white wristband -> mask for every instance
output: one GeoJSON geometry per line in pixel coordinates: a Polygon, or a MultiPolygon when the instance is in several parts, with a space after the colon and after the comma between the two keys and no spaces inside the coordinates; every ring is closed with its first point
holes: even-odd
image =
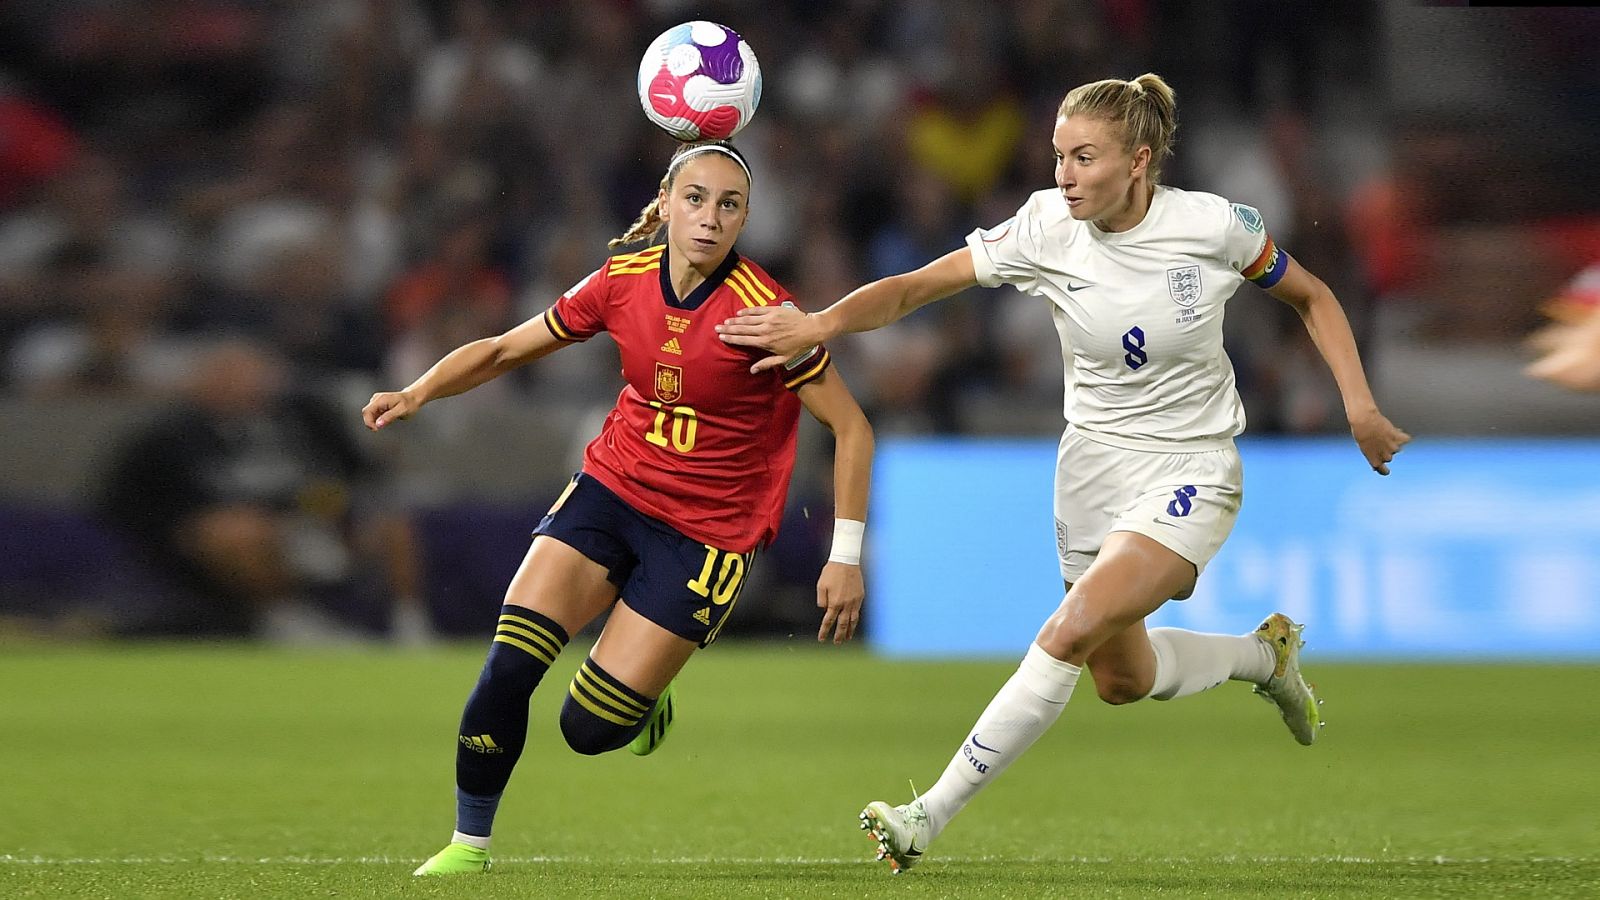
{"type": "Polygon", "coordinates": [[[865,524],[861,521],[841,518],[836,520],[829,562],[836,562],[859,566],[860,562],[865,524]]]}

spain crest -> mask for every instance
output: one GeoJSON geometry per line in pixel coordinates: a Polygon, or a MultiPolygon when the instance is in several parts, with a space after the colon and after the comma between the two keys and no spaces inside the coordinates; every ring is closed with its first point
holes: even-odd
{"type": "Polygon", "coordinates": [[[681,367],[672,366],[657,362],[655,366],[655,377],[654,388],[657,399],[664,403],[675,403],[681,398],[683,391],[683,371],[681,367]]]}
{"type": "Polygon", "coordinates": [[[1169,268],[1166,272],[1170,297],[1181,306],[1188,308],[1194,306],[1201,297],[1201,271],[1198,265],[1169,268]]]}

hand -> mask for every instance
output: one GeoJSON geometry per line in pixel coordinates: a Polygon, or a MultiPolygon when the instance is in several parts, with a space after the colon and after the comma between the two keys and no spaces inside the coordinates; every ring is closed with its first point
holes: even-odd
{"type": "Polygon", "coordinates": [[[1390,474],[1388,464],[1406,443],[1411,440],[1411,436],[1397,428],[1375,408],[1350,417],[1351,432],[1372,469],[1382,475],[1390,474]]]}
{"type": "Polygon", "coordinates": [[[1573,390],[1584,391],[1600,391],[1600,310],[1596,310],[1582,323],[1548,328],[1534,336],[1534,345],[1542,357],[1525,369],[1527,375],[1573,390]]]}
{"type": "Polygon", "coordinates": [[[374,394],[362,411],[363,420],[369,429],[376,431],[393,421],[408,418],[416,412],[421,406],[408,391],[382,392],[374,394]]]}
{"type": "Polygon", "coordinates": [[[758,348],[773,354],[754,363],[751,369],[752,373],[758,373],[779,366],[801,352],[823,342],[825,337],[815,318],[791,306],[766,306],[740,309],[734,317],[725,320],[714,328],[724,343],[758,348]]]}
{"type": "Polygon", "coordinates": [[[864,582],[859,566],[829,561],[824,567],[817,585],[817,605],[825,611],[817,638],[819,642],[824,641],[831,630],[833,637],[833,643],[837,645],[849,640],[854,634],[859,624],[861,607],[864,599],[864,582]]]}

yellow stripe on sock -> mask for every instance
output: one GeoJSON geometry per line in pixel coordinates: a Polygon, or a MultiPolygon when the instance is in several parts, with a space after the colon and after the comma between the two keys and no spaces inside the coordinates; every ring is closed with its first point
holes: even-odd
{"type": "Polygon", "coordinates": [[[555,659],[548,655],[541,649],[527,643],[517,637],[500,634],[496,634],[493,641],[509,644],[525,651],[549,665],[553,665],[555,659]]]}
{"type": "Polygon", "coordinates": [[[553,656],[559,655],[563,646],[542,629],[524,627],[521,625],[506,621],[507,616],[503,618],[496,630],[527,637],[542,647],[553,656]]]}
{"type": "Polygon", "coordinates": [[[537,634],[519,626],[504,623],[498,626],[496,633],[504,636],[523,638],[541,650],[542,654],[550,656],[552,659],[560,653],[559,648],[552,649],[546,640],[537,634]]]}
{"type": "Polygon", "coordinates": [[[631,721],[625,719],[608,710],[601,707],[580,692],[578,683],[575,679],[569,689],[569,693],[572,698],[596,716],[616,724],[626,727],[637,723],[637,718],[631,721]]]}
{"type": "Polygon", "coordinates": [[[627,714],[637,711],[641,717],[649,707],[621,693],[614,687],[606,683],[592,672],[586,664],[578,671],[576,678],[583,681],[598,700],[615,704],[619,712],[627,714]]]}

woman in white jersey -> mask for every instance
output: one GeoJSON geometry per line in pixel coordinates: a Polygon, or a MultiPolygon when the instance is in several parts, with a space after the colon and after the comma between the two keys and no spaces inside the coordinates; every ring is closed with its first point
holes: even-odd
{"type": "Polygon", "coordinates": [[[1244,416],[1222,341],[1223,305],[1242,280],[1250,280],[1297,310],[1338,383],[1354,438],[1372,469],[1382,475],[1408,437],[1380,413],[1370,391],[1347,319],[1330,288],[1276,247],[1256,210],[1210,194],[1171,189],[1157,183],[1176,128],[1175,94],[1160,77],[1149,73],[1132,81],[1106,80],[1077,87],[1061,102],[1053,134],[1056,188],[1033,194],[1012,219],[968,236],[967,245],[913,272],[870,282],[816,315],[775,308],[743,310],[719,329],[725,342],[761,347],[775,355],[757,364],[765,368],[839,334],[879,328],[926,304],[972,287],[1008,284],[1051,301],[1066,368],[1068,429],[1061,440],[1055,490],[1058,548],[1067,593],[1012,676],[982,713],[939,780],[927,793],[903,806],[874,801],[860,815],[895,873],[911,867],[958,811],[1027,749],[1056,719],[1087,665],[1100,698],[1112,704],[1187,696],[1231,680],[1249,681],[1276,705],[1298,743],[1310,745],[1321,727],[1316,697],[1299,672],[1300,626],[1274,612],[1249,636],[1202,634],[1174,628],[1145,629],[1144,619],[1170,599],[1185,599],[1235,523],[1242,496],[1242,471],[1233,439],[1244,427],[1244,416]]]}

